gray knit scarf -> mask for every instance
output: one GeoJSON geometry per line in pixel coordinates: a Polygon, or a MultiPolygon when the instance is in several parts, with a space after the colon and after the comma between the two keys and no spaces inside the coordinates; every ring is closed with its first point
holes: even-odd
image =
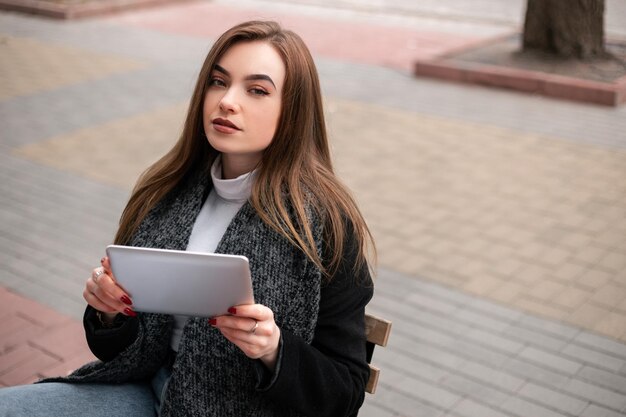
{"type": "MultiPolygon", "coordinates": [[[[267,400],[254,387],[256,379],[252,361],[208,323],[205,318],[190,318],[184,328],[176,361],[164,396],[162,416],[295,416],[295,413],[267,400]]],[[[247,256],[250,262],[255,301],[272,309],[279,327],[302,338],[308,343],[312,342],[319,309],[321,273],[306,257],[283,237],[263,223],[250,204],[246,203],[235,216],[215,252],[247,256]]],[[[118,383],[151,378],[163,362],[169,347],[173,318],[166,314],[139,314],[140,328],[137,340],[117,357],[107,363],[95,362],[85,365],[63,380],[67,382],[111,382],[118,383]]],[[[185,250],[195,219],[211,186],[210,181],[204,177],[188,182],[163,200],[146,217],[132,241],[132,246],[185,250]]],[[[314,229],[318,250],[321,254],[321,226],[315,222],[314,229]]]]}

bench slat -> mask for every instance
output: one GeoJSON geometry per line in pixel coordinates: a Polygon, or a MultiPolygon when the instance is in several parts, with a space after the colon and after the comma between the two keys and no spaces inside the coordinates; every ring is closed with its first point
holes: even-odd
{"type": "Polygon", "coordinates": [[[366,336],[368,341],[383,347],[387,345],[388,339],[390,334],[391,328],[392,323],[390,321],[374,316],[370,314],[365,315],[366,332],[366,336]]]}
{"type": "Polygon", "coordinates": [[[370,364],[369,366],[370,368],[370,374],[365,390],[367,393],[374,394],[376,390],[376,387],[378,382],[380,371],[380,369],[370,364]]]}
{"type": "MultiPolygon", "coordinates": [[[[365,330],[367,342],[368,362],[370,361],[373,353],[374,345],[378,345],[382,347],[386,346],[388,341],[391,330],[391,322],[367,313],[365,315],[365,330]]],[[[380,373],[380,369],[370,364],[370,375],[365,390],[367,393],[374,394],[377,386],[380,373]]]]}

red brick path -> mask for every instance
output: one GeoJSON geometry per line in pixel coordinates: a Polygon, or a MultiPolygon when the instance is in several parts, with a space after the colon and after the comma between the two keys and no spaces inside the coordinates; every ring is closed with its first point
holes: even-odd
{"type": "Polygon", "coordinates": [[[339,60],[391,67],[409,71],[413,69],[413,64],[416,59],[428,59],[475,43],[484,37],[478,36],[461,36],[438,32],[421,31],[386,24],[383,18],[380,24],[368,24],[336,19],[326,19],[321,17],[238,8],[203,2],[197,2],[129,12],[108,18],[112,22],[169,33],[205,38],[215,38],[232,26],[245,20],[260,19],[272,19],[297,32],[305,41],[313,54],[339,60]]]}
{"type": "Polygon", "coordinates": [[[1,286],[0,288],[0,386],[9,386],[30,383],[44,377],[64,375],[86,362],[96,360],[87,347],[81,323],[40,304],[13,293],[1,286]]]}

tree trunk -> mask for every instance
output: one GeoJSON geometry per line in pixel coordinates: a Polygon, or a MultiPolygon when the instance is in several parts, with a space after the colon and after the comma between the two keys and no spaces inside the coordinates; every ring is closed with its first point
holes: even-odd
{"type": "Polygon", "coordinates": [[[572,57],[586,59],[605,55],[604,42],[604,20],[605,0],[528,0],[524,27],[523,42],[523,50],[539,50],[565,57],[572,57]]]}

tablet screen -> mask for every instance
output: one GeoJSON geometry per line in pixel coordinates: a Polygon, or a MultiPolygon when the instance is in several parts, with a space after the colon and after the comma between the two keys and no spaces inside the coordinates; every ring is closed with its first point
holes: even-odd
{"type": "Polygon", "coordinates": [[[106,248],[112,271],[118,283],[129,295],[133,302],[133,309],[137,311],[207,317],[226,314],[229,307],[241,304],[253,304],[254,300],[248,259],[243,256],[205,253],[111,245],[106,248]]]}

